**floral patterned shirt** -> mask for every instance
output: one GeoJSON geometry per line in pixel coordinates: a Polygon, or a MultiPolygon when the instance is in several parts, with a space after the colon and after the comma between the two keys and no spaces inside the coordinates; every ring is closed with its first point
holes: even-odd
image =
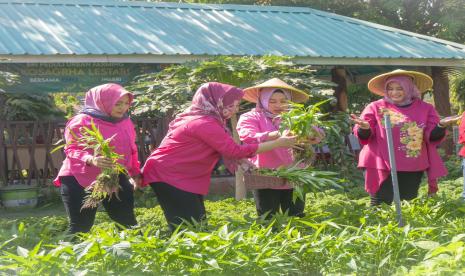
{"type": "MultiPolygon", "coordinates": [[[[358,166],[362,168],[380,170],[389,173],[390,169],[384,118],[384,114],[388,113],[391,119],[393,143],[395,152],[395,158],[398,171],[405,171],[409,172],[430,170],[433,169],[433,174],[428,173],[428,177],[432,176],[436,177],[445,175],[446,171],[435,147],[441,141],[430,141],[430,137],[431,131],[435,128],[439,121],[439,117],[436,111],[432,105],[418,99],[413,101],[411,105],[407,107],[399,107],[382,99],[369,104],[362,113],[361,117],[370,123],[371,135],[366,139],[359,138],[360,142],[364,145],[360,153],[359,162],[358,166]]],[[[357,126],[355,132],[357,135],[357,126]]],[[[369,182],[365,185],[371,185],[369,182]]]]}

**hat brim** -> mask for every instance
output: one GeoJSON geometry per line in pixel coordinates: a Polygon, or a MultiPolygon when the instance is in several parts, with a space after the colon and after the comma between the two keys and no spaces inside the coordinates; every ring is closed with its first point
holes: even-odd
{"type": "Polygon", "coordinates": [[[309,98],[309,95],[301,90],[294,88],[290,86],[268,85],[265,86],[259,85],[256,86],[247,88],[242,91],[244,91],[244,95],[243,99],[255,103],[259,102],[258,101],[260,90],[264,88],[271,88],[284,89],[289,91],[291,95],[291,97],[290,101],[297,103],[302,103],[306,102],[309,98]]]}
{"type": "Polygon", "coordinates": [[[414,71],[398,70],[394,70],[394,71],[382,74],[375,77],[371,79],[368,83],[368,89],[373,93],[381,96],[385,96],[385,82],[389,77],[396,76],[404,75],[411,77],[414,83],[421,93],[423,93],[431,89],[433,84],[431,77],[423,73],[414,71]]]}

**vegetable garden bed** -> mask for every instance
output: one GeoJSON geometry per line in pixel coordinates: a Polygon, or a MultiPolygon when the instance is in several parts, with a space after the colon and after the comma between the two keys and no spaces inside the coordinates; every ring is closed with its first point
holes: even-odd
{"type": "Polygon", "coordinates": [[[465,248],[465,205],[459,198],[462,188],[462,178],[455,180],[442,181],[440,194],[434,198],[426,198],[425,184],[421,190],[421,198],[409,203],[404,203],[404,216],[408,225],[401,229],[395,225],[395,213],[393,207],[368,208],[368,198],[360,185],[352,188],[347,192],[336,190],[307,194],[306,217],[298,220],[279,214],[271,224],[256,218],[253,200],[237,201],[230,199],[207,201],[208,225],[202,229],[193,226],[172,236],[168,234],[160,207],[135,209],[141,229],[118,232],[104,212],[99,212],[92,232],[71,243],[63,234],[67,222],[65,216],[26,217],[18,219],[0,219],[0,274],[36,275],[49,274],[110,275],[196,274],[217,275],[221,274],[274,275],[290,274],[303,275],[315,274],[406,275],[428,275],[459,274],[465,272],[465,260],[462,253],[465,248]]]}

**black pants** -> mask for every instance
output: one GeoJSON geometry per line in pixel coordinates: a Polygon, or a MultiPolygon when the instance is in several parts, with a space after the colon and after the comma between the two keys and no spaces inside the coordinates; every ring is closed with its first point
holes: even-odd
{"type": "MultiPolygon", "coordinates": [[[[423,174],[423,170],[418,172],[398,172],[397,174],[400,198],[402,200],[411,200],[417,197],[419,188],[423,174]]],[[[391,174],[387,179],[383,181],[378,191],[375,195],[371,195],[371,206],[379,205],[382,203],[391,204],[393,200],[393,188],[391,174]]]]}
{"type": "MultiPolygon", "coordinates": [[[[60,177],[61,185],[61,196],[67,213],[69,218],[69,233],[86,232],[90,231],[95,219],[97,208],[86,208],[81,210],[86,193],[85,189],[81,186],[79,184],[74,176],[65,176],[60,177]]],[[[115,196],[110,200],[106,199],[102,201],[102,203],[110,218],[125,227],[130,227],[136,225],[137,223],[134,213],[134,206],[133,187],[125,175],[119,175],[119,182],[120,186],[119,197],[119,201],[115,196]]]]}
{"type": "Polygon", "coordinates": [[[160,182],[155,182],[150,184],[156,195],[159,203],[163,211],[168,224],[172,231],[185,220],[189,222],[195,221],[200,222],[206,219],[206,214],[203,197],[202,195],[188,192],[179,189],[166,183],[160,182]]]}
{"type": "Polygon", "coordinates": [[[283,212],[287,212],[289,216],[293,216],[304,217],[304,212],[305,202],[298,197],[294,203],[292,199],[293,197],[293,189],[285,189],[281,190],[275,189],[258,189],[253,191],[257,212],[259,216],[266,214],[266,219],[270,218],[279,211],[280,207],[283,212]]]}

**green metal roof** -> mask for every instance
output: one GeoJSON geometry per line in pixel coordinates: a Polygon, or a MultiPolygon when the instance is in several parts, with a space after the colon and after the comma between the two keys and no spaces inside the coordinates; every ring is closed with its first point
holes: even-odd
{"type": "Polygon", "coordinates": [[[452,65],[465,66],[465,45],[451,42],[308,8],[292,7],[269,7],[238,5],[219,5],[78,0],[74,1],[20,0],[0,0],[0,60],[14,62],[96,62],[112,61],[127,62],[174,62],[214,55],[281,55],[292,56],[305,63],[322,64],[361,64],[384,65],[408,64],[417,65],[452,65]]]}

